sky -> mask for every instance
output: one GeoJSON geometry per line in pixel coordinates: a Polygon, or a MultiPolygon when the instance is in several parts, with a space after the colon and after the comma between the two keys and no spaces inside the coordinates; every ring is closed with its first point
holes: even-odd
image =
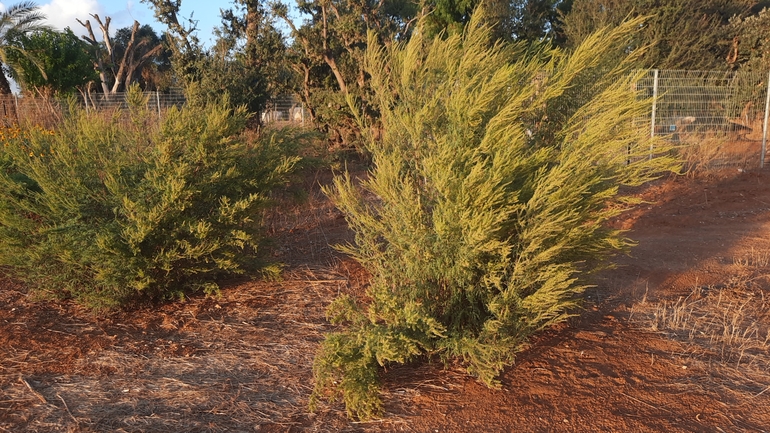
{"type": "MultiPolygon", "coordinates": [[[[161,32],[165,30],[165,26],[157,22],[151,9],[145,4],[137,0],[34,0],[40,7],[42,13],[48,17],[48,24],[57,29],[63,29],[69,26],[77,35],[83,35],[87,31],[75,19],[82,20],[91,19],[97,38],[101,39],[98,28],[90,14],[98,14],[103,20],[107,16],[111,16],[110,30],[112,34],[118,29],[131,26],[134,20],[138,21],[141,25],[150,24],[156,31],[161,32]]],[[[221,24],[220,15],[220,9],[232,7],[231,0],[182,0],[180,19],[187,18],[192,14],[193,19],[198,21],[198,35],[203,44],[210,45],[213,41],[213,28],[221,24]]],[[[18,2],[16,1],[0,0],[0,10],[4,10],[9,6],[18,2]]]]}
{"type": "MultiPolygon", "coordinates": [[[[90,14],[98,14],[103,22],[106,16],[111,17],[110,30],[112,36],[119,29],[132,26],[135,19],[142,25],[149,24],[160,34],[166,30],[166,26],[156,21],[152,9],[138,0],[32,0],[40,7],[40,11],[47,17],[47,24],[58,30],[68,27],[76,34],[80,36],[87,34],[86,29],[78,23],[77,19],[84,21],[90,19],[96,38],[101,41],[102,36],[97,24],[90,14]]],[[[182,5],[180,13],[180,21],[191,17],[198,22],[198,37],[205,46],[211,46],[214,42],[213,29],[221,24],[220,9],[230,8],[233,4],[232,0],[182,0],[182,5]]],[[[10,6],[21,0],[0,0],[0,12],[4,11],[10,6]]],[[[288,0],[287,4],[293,4],[293,0],[288,0]]]]}
{"type": "MultiPolygon", "coordinates": [[[[119,29],[132,26],[134,20],[138,21],[141,25],[150,24],[159,34],[167,29],[164,25],[156,21],[152,9],[138,0],[33,0],[39,5],[42,13],[47,17],[49,25],[56,29],[61,30],[68,27],[76,34],[81,36],[86,34],[86,30],[76,20],[84,21],[90,19],[97,38],[101,39],[100,29],[89,14],[98,14],[103,21],[106,16],[111,17],[110,31],[113,35],[119,29]]],[[[233,0],[183,0],[179,18],[181,22],[189,18],[198,21],[198,37],[205,46],[212,46],[214,41],[213,29],[221,25],[220,10],[233,7],[233,0]]],[[[0,0],[0,11],[3,11],[20,0],[0,0]]],[[[290,5],[290,16],[294,15],[291,19],[299,24],[299,13],[292,9],[293,0],[287,0],[286,3],[290,5]]],[[[282,23],[276,23],[278,28],[288,35],[288,27],[283,29],[282,23]]]]}

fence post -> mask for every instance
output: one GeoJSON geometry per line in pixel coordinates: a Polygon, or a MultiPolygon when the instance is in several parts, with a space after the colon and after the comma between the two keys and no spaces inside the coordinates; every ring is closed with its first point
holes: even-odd
{"type": "Polygon", "coordinates": [[[18,95],[14,94],[14,101],[16,114],[17,120],[17,124],[21,123],[20,117],[21,117],[20,113],[19,112],[18,95]]]}
{"type": "Polygon", "coordinates": [[[161,109],[160,100],[159,91],[156,90],[156,97],[158,116],[158,120],[161,121],[161,109]]]}
{"type": "Polygon", "coordinates": [[[655,69],[653,72],[653,92],[652,103],[651,126],[651,132],[650,136],[651,138],[649,159],[652,159],[653,155],[653,139],[655,135],[656,119],[657,100],[658,92],[659,74],[659,70],[655,69]]]}
{"type": "Polygon", "coordinates": [[[765,159],[767,139],[768,129],[768,113],[770,110],[770,73],[768,73],[767,90],[764,113],[763,132],[762,144],[761,155],[760,168],[763,168],[765,159]]]}

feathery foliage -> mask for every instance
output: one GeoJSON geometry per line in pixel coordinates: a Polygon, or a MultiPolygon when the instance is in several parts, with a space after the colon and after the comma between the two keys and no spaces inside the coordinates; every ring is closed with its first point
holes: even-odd
{"type": "Polygon", "coordinates": [[[360,185],[347,175],[338,178],[329,193],[356,233],[356,244],[341,247],[371,271],[370,301],[364,306],[343,295],[327,310],[330,321],[347,325],[345,330],[327,335],[313,365],[316,382],[311,407],[322,398],[343,398],[350,416],[368,418],[381,413],[377,367],[437,355],[446,360],[459,359],[470,373],[489,386],[498,386],[496,377],[534,333],[569,317],[588,283],[585,275],[606,265],[607,255],[632,245],[620,231],[609,228],[605,222],[632,204],[619,193],[619,185],[638,185],[678,165],[661,147],[662,156],[649,158],[648,132],[633,123],[650,106],[635,93],[629,61],[607,65],[602,55],[625,43],[639,20],[589,36],[572,54],[550,49],[493,43],[479,10],[462,34],[429,40],[416,33],[409,42],[383,47],[370,40],[366,64],[382,118],[383,139],[368,141],[374,167],[360,185]]]}
{"type": "Polygon", "coordinates": [[[242,271],[260,241],[259,212],[268,202],[268,191],[284,182],[297,159],[290,155],[291,141],[286,136],[274,135],[256,143],[245,142],[241,135],[247,118],[242,108],[230,109],[226,101],[210,105],[191,105],[167,111],[162,122],[156,121],[137,85],[130,88],[127,120],[124,112],[108,117],[71,108],[72,113],[55,132],[31,128],[4,139],[0,189],[0,262],[40,291],[53,296],[69,296],[93,308],[113,307],[138,298],[168,298],[195,289],[217,291],[216,277],[242,271]]]}

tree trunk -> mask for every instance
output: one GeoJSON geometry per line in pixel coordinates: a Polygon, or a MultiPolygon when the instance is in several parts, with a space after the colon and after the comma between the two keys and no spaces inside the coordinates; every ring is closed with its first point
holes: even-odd
{"type": "Polygon", "coordinates": [[[245,50],[247,62],[250,67],[259,67],[258,48],[259,29],[262,19],[262,14],[260,8],[260,0],[248,0],[245,2],[246,6],[246,27],[245,31],[246,35],[246,39],[245,50]]]}
{"type": "MultiPolygon", "coordinates": [[[[144,67],[151,59],[154,56],[160,53],[162,49],[162,45],[157,45],[141,56],[137,61],[132,54],[126,70],[124,85],[126,89],[135,81],[137,72],[141,75],[144,67]]],[[[143,45],[144,41],[134,47],[137,48],[143,45]]]]}
{"type": "MultiPolygon", "coordinates": [[[[109,88],[107,82],[107,78],[104,65],[100,53],[100,44],[97,42],[89,20],[86,20],[85,23],[77,19],[80,24],[87,29],[89,35],[81,37],[95,48],[95,65],[99,73],[103,93],[105,96],[109,94],[109,88]]],[[[106,25],[109,26],[109,20],[106,25]]]]}
{"type": "Polygon", "coordinates": [[[336,63],[336,59],[334,57],[324,54],[324,60],[330,68],[337,81],[341,91],[347,96],[348,91],[346,83],[344,78],[336,63]]]}
{"type": "Polygon", "coordinates": [[[102,22],[98,14],[90,14],[98,23],[103,35],[103,41],[107,49],[108,54],[110,57],[110,67],[113,71],[113,75],[115,75],[114,66],[115,68],[115,57],[112,43],[109,32],[109,26],[111,21],[111,17],[107,16],[104,22],[102,22]]]}
{"type": "Polygon", "coordinates": [[[345,80],[339,69],[328,45],[328,28],[326,6],[321,7],[323,22],[322,33],[323,59],[331,69],[337,81],[341,91],[346,95],[348,94],[347,87],[345,80]]]}
{"type": "Polygon", "coordinates": [[[314,123],[315,121],[315,109],[311,103],[310,96],[310,68],[303,64],[303,71],[304,75],[303,84],[303,93],[302,98],[304,102],[310,116],[310,121],[314,123]]]}
{"type": "Polygon", "coordinates": [[[112,93],[116,93],[122,87],[128,71],[125,69],[128,67],[129,59],[133,56],[135,45],[135,36],[139,28],[139,22],[134,20],[130,39],[125,49],[124,55],[117,72],[115,75],[115,81],[112,89],[112,93]]]}
{"type": "Polygon", "coordinates": [[[7,78],[4,73],[5,72],[0,71],[0,95],[5,96],[11,95],[12,91],[9,80],[7,78]]]}

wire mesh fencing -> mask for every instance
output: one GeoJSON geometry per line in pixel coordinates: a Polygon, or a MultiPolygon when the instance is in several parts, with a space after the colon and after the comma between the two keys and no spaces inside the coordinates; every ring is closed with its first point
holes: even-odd
{"type": "MultiPolygon", "coordinates": [[[[125,93],[111,94],[98,93],[84,96],[85,106],[87,110],[105,111],[108,110],[124,110],[128,108],[128,101],[125,93]]],[[[152,111],[156,111],[161,118],[163,111],[175,106],[180,108],[186,101],[184,95],[181,91],[176,90],[167,93],[157,92],[144,92],[147,109],[152,111]]]]}
{"type": "MultiPolygon", "coordinates": [[[[127,94],[123,93],[108,94],[98,93],[79,95],[72,101],[63,99],[13,95],[0,96],[0,123],[7,125],[16,124],[22,121],[28,121],[47,126],[52,126],[62,119],[62,113],[66,112],[71,101],[87,111],[104,112],[112,112],[116,110],[124,110],[128,108],[127,94]]],[[[274,126],[310,126],[310,119],[308,110],[293,95],[280,95],[269,100],[264,111],[260,112],[260,118],[263,124],[270,124],[274,126]]],[[[186,103],[184,95],[180,90],[168,92],[145,92],[144,96],[148,111],[157,112],[159,119],[171,107],[180,107],[186,103]]]]}
{"type": "MultiPolygon", "coordinates": [[[[640,96],[650,101],[650,109],[647,117],[635,120],[635,127],[649,128],[650,136],[662,138],[673,142],[689,168],[718,168],[731,166],[748,167],[764,166],[768,129],[767,121],[770,104],[770,80],[767,72],[731,71],[652,70],[644,73],[635,85],[640,96]]],[[[61,120],[69,102],[55,99],[24,96],[1,96],[0,101],[0,124],[14,124],[24,120],[51,127],[61,120]]],[[[278,127],[289,126],[311,127],[309,110],[292,95],[280,95],[269,100],[265,109],[259,115],[262,124],[278,127]]],[[[126,94],[80,94],[74,102],[87,110],[102,112],[127,108],[126,94]]],[[[170,107],[183,105],[186,99],[180,90],[167,93],[145,92],[146,108],[157,113],[160,119],[170,107]]],[[[573,103],[587,102],[593,92],[589,90],[593,84],[589,81],[569,90],[573,95],[573,103]]],[[[652,147],[650,157],[656,153],[652,147]]]]}
{"type": "Polygon", "coordinates": [[[281,95],[271,99],[267,104],[265,110],[260,113],[260,119],[263,124],[274,126],[309,126],[309,115],[307,110],[304,105],[291,95],[281,95]]]}
{"type": "MultiPolygon", "coordinates": [[[[104,94],[100,93],[81,95],[68,99],[50,98],[12,95],[0,96],[0,123],[7,126],[23,122],[30,122],[50,128],[62,120],[62,115],[68,111],[71,103],[87,111],[104,112],[113,112],[117,110],[127,110],[128,102],[126,93],[104,94]]],[[[178,91],[166,93],[158,92],[144,92],[146,108],[152,112],[156,112],[160,119],[169,108],[174,106],[179,107],[185,103],[184,95],[178,91]]]]}
{"type": "Polygon", "coordinates": [[[648,122],[651,136],[663,137],[675,143],[688,166],[692,168],[702,167],[717,168],[729,166],[754,167],[763,166],[767,135],[766,123],[768,95],[768,74],[749,71],[710,71],[650,70],[636,85],[642,96],[650,98],[651,104],[648,122]]]}
{"type": "Polygon", "coordinates": [[[10,126],[25,121],[29,121],[33,123],[48,127],[53,126],[61,120],[62,108],[61,102],[54,99],[33,97],[20,97],[16,95],[4,95],[0,97],[0,123],[4,126],[10,126]]]}

